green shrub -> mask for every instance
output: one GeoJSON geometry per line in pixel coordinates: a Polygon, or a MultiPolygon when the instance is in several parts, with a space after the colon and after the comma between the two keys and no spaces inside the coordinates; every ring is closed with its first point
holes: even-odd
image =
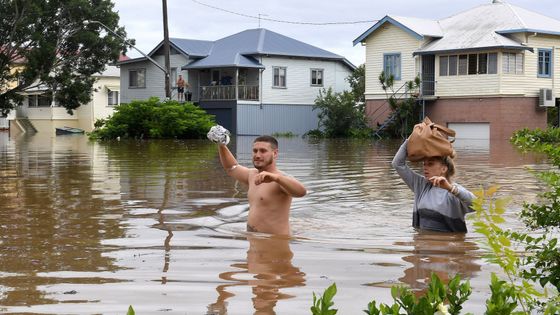
{"type": "Polygon", "coordinates": [[[371,129],[367,126],[366,121],[364,106],[355,102],[355,97],[353,93],[346,91],[339,93],[334,93],[331,87],[327,90],[324,89],[320,91],[312,110],[319,110],[318,116],[319,120],[319,124],[325,137],[331,138],[346,137],[371,137],[372,133],[371,129]]]}
{"type": "Polygon", "coordinates": [[[121,104],[116,107],[114,114],[104,121],[97,121],[96,124],[101,126],[95,129],[89,134],[89,138],[96,139],[137,138],[178,138],[182,139],[191,138],[203,138],[211,127],[215,124],[213,116],[208,114],[203,110],[191,103],[180,103],[174,100],[162,102],[157,98],[153,97],[147,100],[136,101],[126,104],[121,104]]]}

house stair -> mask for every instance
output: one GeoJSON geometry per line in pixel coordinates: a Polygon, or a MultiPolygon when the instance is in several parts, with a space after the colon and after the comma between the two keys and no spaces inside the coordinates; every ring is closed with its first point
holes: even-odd
{"type": "Polygon", "coordinates": [[[23,133],[27,133],[32,134],[37,133],[37,129],[36,129],[28,118],[17,118],[15,121],[16,124],[20,129],[23,133]]]}
{"type": "MultiPolygon", "coordinates": [[[[391,110],[388,99],[393,98],[397,101],[408,96],[407,83],[404,83],[401,87],[392,93],[383,104],[383,105],[378,108],[383,108],[373,119],[373,121],[377,121],[381,117],[386,114],[388,110],[391,110]],[[404,93],[400,91],[404,88],[404,93]]],[[[383,131],[389,127],[396,119],[399,113],[399,108],[395,109],[397,110],[392,111],[385,121],[380,124],[379,123],[377,128],[374,133],[374,135],[381,139],[383,131]]],[[[376,114],[375,112],[372,114],[376,114]]]]}

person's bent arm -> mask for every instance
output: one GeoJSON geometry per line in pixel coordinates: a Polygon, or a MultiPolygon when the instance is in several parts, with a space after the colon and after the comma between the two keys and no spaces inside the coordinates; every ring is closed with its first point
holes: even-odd
{"type": "Polygon", "coordinates": [[[219,144],[219,151],[220,161],[224,169],[228,175],[232,177],[246,185],[248,185],[249,169],[243,166],[239,165],[237,161],[231,152],[225,144],[219,144]]]}
{"type": "Polygon", "coordinates": [[[303,184],[296,179],[292,177],[280,174],[271,173],[264,171],[255,176],[255,184],[258,185],[262,183],[276,182],[281,186],[284,191],[290,195],[296,197],[302,197],[306,195],[307,191],[303,184]]]}
{"type": "Polygon", "coordinates": [[[398,174],[412,191],[415,192],[420,188],[423,182],[423,176],[418,174],[408,167],[406,163],[407,153],[407,146],[408,140],[405,140],[402,144],[392,160],[392,167],[396,170],[398,174]]]}

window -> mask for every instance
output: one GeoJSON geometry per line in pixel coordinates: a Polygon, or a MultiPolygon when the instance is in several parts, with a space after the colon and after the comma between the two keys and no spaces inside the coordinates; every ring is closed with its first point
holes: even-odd
{"type": "Polygon", "coordinates": [[[497,62],[498,64],[497,57],[497,53],[489,53],[488,56],[488,74],[497,74],[497,62]]]}
{"type": "Polygon", "coordinates": [[[112,90],[108,89],[108,106],[114,106],[119,104],[119,91],[115,90],[112,90]]]}
{"type": "Polygon", "coordinates": [[[133,70],[129,70],[129,88],[145,88],[145,69],[135,69],[133,70]]]}
{"type": "Polygon", "coordinates": [[[502,72],[505,74],[522,74],[523,72],[523,54],[519,53],[509,53],[505,52],[503,53],[502,54],[502,72]]]}
{"type": "Polygon", "coordinates": [[[282,88],[286,88],[286,68],[284,67],[273,67],[273,87],[282,88]]]}
{"type": "Polygon", "coordinates": [[[384,71],[387,78],[393,75],[395,81],[396,80],[400,80],[401,78],[401,62],[400,53],[395,53],[397,54],[384,54],[384,71]]]}
{"type": "Polygon", "coordinates": [[[477,74],[477,54],[469,54],[468,57],[468,74],[470,75],[477,74]]]}
{"type": "Polygon", "coordinates": [[[52,98],[50,95],[44,94],[40,94],[42,95],[30,95],[29,97],[28,106],[31,107],[50,107],[52,103],[52,98]]]}
{"type": "Polygon", "coordinates": [[[314,86],[323,86],[323,69],[311,69],[311,85],[314,86]]]}
{"type": "Polygon", "coordinates": [[[460,55],[440,56],[440,76],[450,76],[472,74],[497,74],[497,53],[480,53],[478,54],[460,55]]]}
{"type": "Polygon", "coordinates": [[[478,54],[478,69],[477,73],[480,74],[485,74],[487,73],[488,63],[487,65],[488,59],[488,54],[484,53],[482,54],[478,54]]]}
{"type": "Polygon", "coordinates": [[[457,62],[458,56],[456,55],[452,55],[454,56],[449,56],[449,74],[450,76],[454,76],[457,75],[457,62]]]}
{"type": "Polygon", "coordinates": [[[538,52],[538,77],[546,77],[550,78],[551,76],[551,64],[552,50],[548,49],[539,49],[538,52]]]}
{"type": "Polygon", "coordinates": [[[175,88],[177,85],[178,76],[177,75],[177,69],[176,67],[169,69],[171,70],[170,77],[170,84],[172,88],[175,88]]]}
{"type": "Polygon", "coordinates": [[[440,63],[440,76],[447,76],[448,74],[448,63],[449,57],[447,56],[441,56],[439,57],[440,63]]]}
{"type": "Polygon", "coordinates": [[[466,75],[467,73],[467,59],[468,59],[467,55],[459,55],[459,59],[458,74],[461,75],[466,75]]]}

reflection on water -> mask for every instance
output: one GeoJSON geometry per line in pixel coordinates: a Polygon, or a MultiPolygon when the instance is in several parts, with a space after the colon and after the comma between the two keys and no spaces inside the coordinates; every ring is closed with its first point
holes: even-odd
{"type": "Polygon", "coordinates": [[[279,236],[266,237],[255,235],[248,235],[249,248],[245,262],[234,263],[230,266],[238,270],[220,273],[219,278],[228,282],[217,286],[218,297],[216,302],[209,305],[207,314],[219,315],[227,314],[227,304],[226,300],[235,295],[227,291],[227,287],[238,286],[250,286],[254,295],[253,300],[254,314],[276,314],[274,308],[279,300],[288,299],[294,296],[280,292],[279,289],[305,285],[305,274],[298,268],[292,265],[293,254],[290,248],[290,238],[279,236]]]}
{"type": "MultiPolygon", "coordinates": [[[[247,235],[244,230],[248,210],[246,190],[226,175],[220,165],[215,145],[203,140],[181,141],[129,141],[98,143],[89,142],[84,136],[56,137],[38,134],[30,137],[9,138],[7,133],[0,133],[0,262],[0,312],[110,314],[123,313],[131,303],[138,313],[193,314],[215,313],[220,314],[308,314],[313,292],[320,293],[333,282],[337,282],[338,292],[335,300],[341,314],[359,314],[373,297],[382,302],[391,301],[389,286],[403,282],[418,291],[422,291],[432,270],[444,278],[457,273],[471,280],[474,292],[466,310],[477,313],[484,304],[490,272],[496,269],[482,262],[476,234],[442,236],[415,232],[411,225],[413,195],[389,164],[401,141],[390,141],[280,139],[279,168],[301,180],[309,190],[307,197],[294,199],[291,216],[291,223],[295,238],[291,240],[247,235]]],[[[543,187],[526,168],[547,168],[542,156],[518,154],[507,142],[491,141],[488,147],[457,147],[458,182],[471,189],[499,184],[501,195],[512,195],[514,200],[505,219],[510,227],[520,227],[515,214],[523,201],[532,201],[543,187]]],[[[251,137],[237,137],[230,145],[241,164],[251,166],[251,137]]]]}
{"type": "Polygon", "coordinates": [[[434,273],[445,282],[450,281],[449,277],[458,274],[464,279],[473,277],[481,268],[479,263],[480,255],[478,251],[478,246],[473,242],[465,239],[465,234],[461,233],[447,233],[449,234],[425,231],[420,231],[413,235],[412,241],[406,242],[395,242],[395,245],[402,246],[410,246],[413,248],[410,254],[401,258],[413,266],[406,269],[402,278],[399,278],[400,281],[407,284],[414,290],[419,293],[425,292],[427,288],[431,274],[434,273]]]}

